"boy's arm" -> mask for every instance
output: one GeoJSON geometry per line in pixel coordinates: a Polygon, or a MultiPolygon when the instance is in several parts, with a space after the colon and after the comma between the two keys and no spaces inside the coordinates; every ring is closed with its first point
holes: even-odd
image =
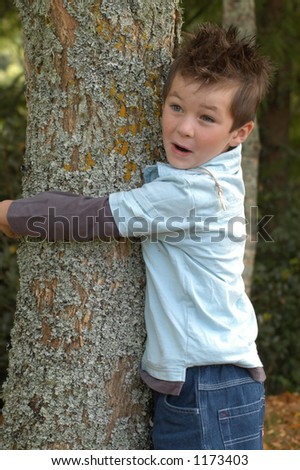
{"type": "Polygon", "coordinates": [[[51,191],[42,193],[30,198],[13,201],[8,201],[7,208],[3,208],[3,223],[11,233],[15,233],[22,236],[27,235],[33,237],[38,237],[43,240],[52,241],[88,241],[97,238],[120,238],[119,232],[113,218],[108,201],[108,196],[102,197],[87,197],[69,193],[51,191]]]}
{"type": "Polygon", "coordinates": [[[10,205],[14,202],[11,200],[0,201],[0,231],[4,233],[7,237],[13,238],[17,236],[11,229],[8,223],[7,216],[7,215],[10,205]]]}

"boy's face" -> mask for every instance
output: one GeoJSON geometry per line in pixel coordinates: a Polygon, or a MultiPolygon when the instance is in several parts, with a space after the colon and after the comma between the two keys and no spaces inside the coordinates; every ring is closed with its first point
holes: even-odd
{"type": "Polygon", "coordinates": [[[163,140],[168,162],[174,167],[180,169],[187,169],[196,167],[206,162],[212,158],[244,141],[252,130],[254,124],[252,122],[237,130],[232,131],[233,119],[230,112],[231,104],[236,90],[235,86],[224,88],[209,86],[201,86],[195,81],[177,74],[174,79],[163,108],[162,121],[163,140]]]}

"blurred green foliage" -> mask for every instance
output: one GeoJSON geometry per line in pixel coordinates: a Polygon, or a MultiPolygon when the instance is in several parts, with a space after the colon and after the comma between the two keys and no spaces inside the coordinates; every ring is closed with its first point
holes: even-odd
{"type": "Polygon", "coordinates": [[[271,235],[274,241],[266,243],[262,239],[258,243],[251,298],[255,308],[259,325],[258,348],[268,376],[267,387],[267,393],[280,393],[287,390],[300,392],[300,343],[299,339],[300,327],[300,317],[299,313],[300,301],[300,239],[299,235],[300,193],[300,185],[295,182],[290,182],[288,192],[276,191],[261,194],[259,198],[259,205],[261,214],[273,214],[274,217],[270,224],[271,228],[271,235]],[[284,199],[284,207],[281,211],[279,208],[284,199]]]}
{"type": "MultiPolygon", "coordinates": [[[[0,1],[0,132],[0,200],[21,197],[21,174],[20,169],[25,146],[26,113],[25,108],[22,48],[19,20],[11,1],[0,1]]],[[[16,256],[16,242],[0,235],[0,360],[0,386],[6,376],[7,360],[7,346],[9,342],[9,335],[12,324],[16,301],[16,295],[18,287],[18,272],[16,256]]]]}
{"type": "MultiPolygon", "coordinates": [[[[256,311],[259,323],[258,349],[265,365],[268,377],[267,393],[278,393],[285,390],[300,391],[300,342],[298,338],[300,330],[300,245],[299,228],[300,198],[300,131],[299,127],[300,77],[300,67],[297,55],[297,49],[299,42],[299,25],[300,16],[298,0],[279,0],[282,10],[275,19],[272,9],[268,9],[268,0],[256,0],[258,38],[266,53],[272,57],[278,68],[284,69],[286,73],[280,76],[280,88],[290,91],[289,130],[288,140],[281,145],[279,160],[273,161],[272,148],[264,144],[264,150],[267,158],[261,158],[259,180],[259,192],[258,196],[260,216],[273,213],[274,217],[267,227],[275,241],[267,243],[260,237],[258,243],[255,270],[251,297],[256,311]],[[290,58],[287,69],[286,58],[290,58]]],[[[25,146],[25,132],[26,120],[20,27],[18,19],[12,0],[0,0],[0,199],[20,197],[21,193],[21,173],[20,169],[25,146]]],[[[15,306],[16,293],[18,288],[18,272],[16,260],[16,242],[0,237],[0,383],[5,378],[7,363],[7,347],[15,306]]],[[[220,24],[222,20],[222,0],[182,0],[184,16],[184,29],[188,31],[199,22],[209,20],[220,24]]],[[[265,125],[263,112],[259,120],[259,125],[263,133],[265,125]]],[[[267,99],[263,105],[266,110],[269,105],[267,99]]],[[[276,91],[278,86],[275,80],[276,91]]]]}
{"type": "Polygon", "coordinates": [[[214,22],[220,24],[222,23],[222,0],[181,0],[181,4],[183,11],[183,30],[189,31],[196,27],[199,22],[207,21],[214,22]]]}
{"type": "Polygon", "coordinates": [[[258,39],[265,53],[271,57],[277,68],[272,86],[259,117],[262,147],[260,162],[258,202],[261,215],[270,214],[275,215],[270,225],[273,243],[267,243],[260,239],[258,244],[252,290],[252,300],[258,317],[259,325],[258,347],[268,375],[267,390],[271,393],[279,393],[286,390],[300,392],[300,317],[299,313],[300,303],[300,238],[299,234],[300,194],[300,134],[299,123],[300,111],[298,106],[300,98],[300,64],[298,59],[300,38],[300,0],[281,0],[274,3],[269,0],[256,0],[256,7],[258,39]]]}

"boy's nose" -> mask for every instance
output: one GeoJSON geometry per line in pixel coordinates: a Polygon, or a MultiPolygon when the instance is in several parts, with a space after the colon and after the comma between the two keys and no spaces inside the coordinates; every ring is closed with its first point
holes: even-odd
{"type": "Polygon", "coordinates": [[[188,117],[187,117],[182,118],[182,119],[178,125],[178,132],[183,136],[193,137],[194,133],[194,127],[192,121],[192,119],[188,117]]]}

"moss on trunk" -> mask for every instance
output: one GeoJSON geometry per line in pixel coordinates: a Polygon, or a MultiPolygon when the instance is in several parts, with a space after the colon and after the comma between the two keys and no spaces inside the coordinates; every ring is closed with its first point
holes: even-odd
{"type": "MultiPolygon", "coordinates": [[[[4,429],[4,449],[149,449],[150,393],[141,383],[138,370],[145,337],[143,318],[144,273],[139,244],[126,241],[106,243],[96,242],[82,244],[42,243],[23,240],[19,246],[20,288],[12,338],[8,379],[5,386],[4,429]]],[[[25,196],[51,189],[79,192],[88,195],[102,195],[140,185],[142,168],[163,155],[160,134],[161,88],[177,40],[180,23],[178,0],[85,1],[41,0],[18,0],[24,35],[28,113],[27,146],[24,164],[23,192],[25,196]]]]}

